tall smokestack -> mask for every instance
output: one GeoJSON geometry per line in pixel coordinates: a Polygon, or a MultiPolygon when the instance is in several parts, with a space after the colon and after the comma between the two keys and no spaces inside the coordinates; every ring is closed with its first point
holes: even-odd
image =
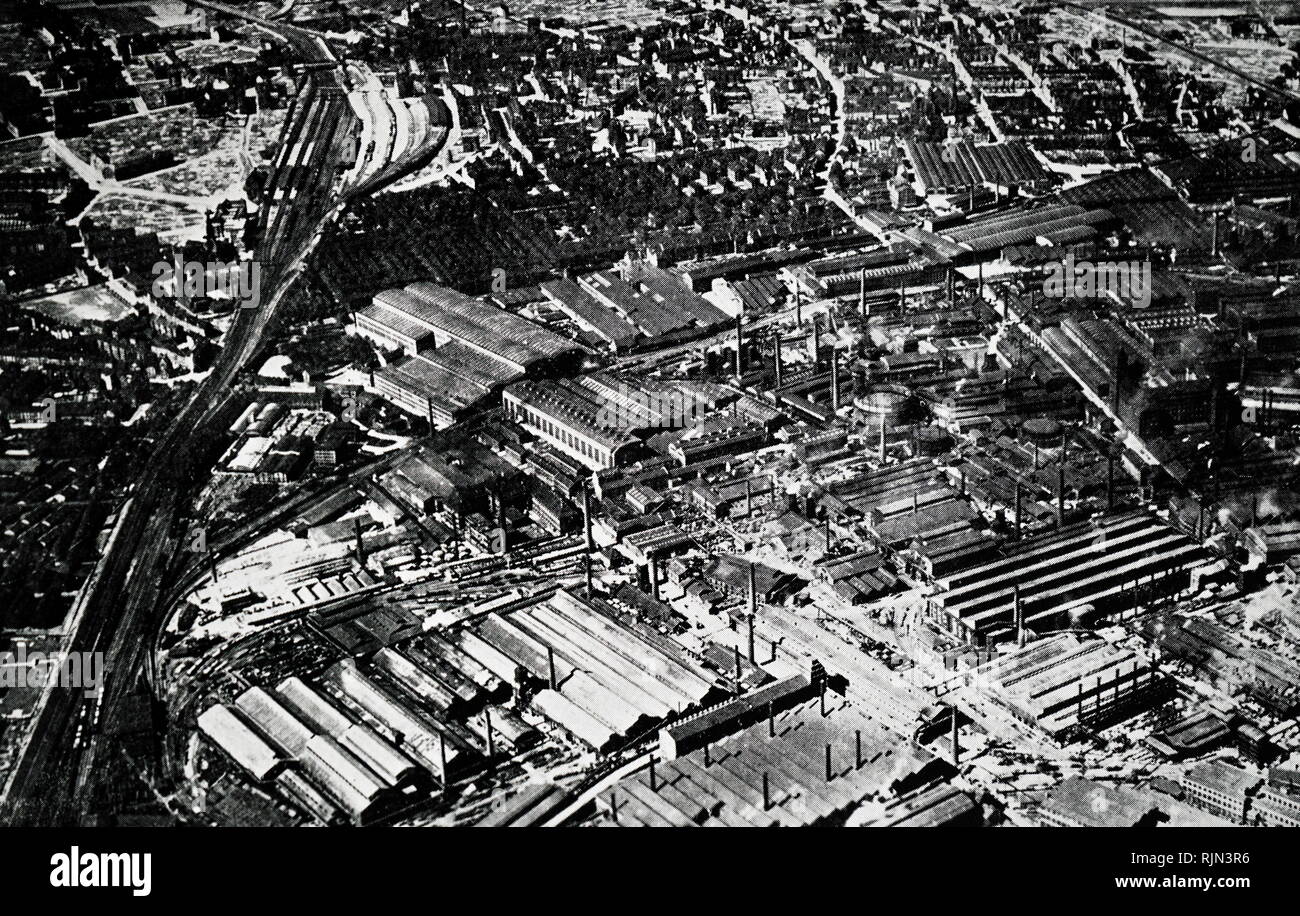
{"type": "Polygon", "coordinates": [[[490,764],[494,757],[494,733],[491,718],[490,706],[484,706],[486,733],[486,738],[487,758],[490,764]]]}
{"type": "Polygon", "coordinates": [[[778,392],[782,386],[783,380],[783,368],[781,346],[781,337],[779,333],[774,336],[774,352],[775,388],[778,392]]]}
{"type": "Polygon", "coordinates": [[[748,659],[751,665],[756,664],[755,651],[755,616],[752,614],[748,616],[748,630],[747,639],[748,659]]]}
{"type": "Polygon", "coordinates": [[[649,569],[649,574],[652,596],[656,601],[660,601],[660,589],[658,563],[656,556],[652,554],[650,558],[649,569]]]}
{"type": "Polygon", "coordinates": [[[865,290],[866,268],[864,267],[859,270],[859,311],[864,323],[869,317],[869,313],[865,296],[865,290]]]}
{"type": "Polygon", "coordinates": [[[1021,600],[1019,582],[1013,584],[1013,614],[1016,631],[1017,646],[1022,647],[1025,645],[1025,638],[1023,614],[1023,608],[1021,600]]]}
{"type": "Polygon", "coordinates": [[[810,353],[814,372],[820,359],[820,316],[815,315],[812,319],[812,328],[810,338],[810,353]]]}
{"type": "Polygon", "coordinates": [[[551,690],[557,690],[557,678],[554,653],[553,647],[548,646],[547,650],[548,670],[549,674],[548,683],[551,690]]]}
{"type": "Polygon", "coordinates": [[[593,593],[593,580],[592,561],[590,553],[584,556],[584,571],[586,594],[589,598],[593,593]]]}
{"type": "Polygon", "coordinates": [[[748,562],[747,567],[747,613],[752,617],[756,612],[757,607],[756,578],[755,567],[753,562],[748,562]]]}
{"type": "Polygon", "coordinates": [[[582,508],[585,550],[589,554],[593,551],[594,545],[592,533],[591,504],[591,496],[589,483],[584,480],[582,494],[582,508]]]}
{"type": "Polygon", "coordinates": [[[955,706],[952,708],[951,729],[951,743],[952,763],[955,769],[959,766],[960,758],[958,732],[958,712],[955,706]]]}
{"type": "Polygon", "coordinates": [[[886,419],[883,415],[881,421],[879,447],[879,461],[883,464],[886,459],[886,431],[885,427],[886,419]]]}
{"type": "Polygon", "coordinates": [[[740,648],[737,646],[733,647],[734,657],[735,679],[738,683],[742,680],[742,669],[740,648]]]}
{"type": "Polygon", "coordinates": [[[1015,500],[1014,523],[1015,538],[1019,540],[1021,536],[1021,522],[1022,486],[1019,480],[1016,481],[1015,500]]]}
{"type": "Polygon", "coordinates": [[[355,558],[359,565],[364,566],[365,562],[365,557],[362,536],[362,531],[360,518],[354,518],[354,525],[355,558]]]}
{"type": "Polygon", "coordinates": [[[838,413],[840,406],[840,392],[839,373],[837,355],[832,346],[830,357],[831,385],[831,408],[833,413],[838,413]]]}

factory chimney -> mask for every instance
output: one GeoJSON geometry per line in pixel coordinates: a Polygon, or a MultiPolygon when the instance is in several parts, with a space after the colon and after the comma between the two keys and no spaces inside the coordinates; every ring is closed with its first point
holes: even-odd
{"type": "Polygon", "coordinates": [[[553,647],[547,646],[548,671],[549,675],[548,680],[550,690],[557,690],[557,680],[554,651],[553,647]]]}
{"type": "Polygon", "coordinates": [[[960,758],[958,732],[958,711],[955,705],[952,709],[951,726],[951,742],[952,764],[956,769],[959,766],[960,758]]]}
{"type": "Polygon", "coordinates": [[[781,337],[779,333],[774,336],[774,363],[775,381],[774,388],[779,392],[783,382],[783,370],[781,346],[781,337]]]}
{"type": "Polygon", "coordinates": [[[594,545],[592,533],[591,510],[591,496],[589,483],[584,480],[582,494],[582,509],[584,532],[584,539],[585,549],[588,555],[593,551],[594,545]]]}
{"type": "Polygon", "coordinates": [[[1014,619],[1016,631],[1017,646],[1023,648],[1025,644],[1025,636],[1023,614],[1023,608],[1020,593],[1019,583],[1018,582],[1013,585],[1013,595],[1014,619]]]}
{"type": "Polygon", "coordinates": [[[1015,518],[1014,525],[1015,537],[1018,541],[1021,536],[1021,516],[1022,494],[1022,484],[1017,479],[1015,493],[1015,505],[1014,514],[1015,518]]]}
{"type": "Polygon", "coordinates": [[[756,614],[757,606],[756,583],[756,576],[753,562],[747,562],[747,612],[751,617],[756,614]]]}
{"type": "Polygon", "coordinates": [[[355,557],[358,564],[364,567],[365,563],[365,557],[362,537],[361,518],[354,518],[354,531],[355,557]]]}
{"type": "Polygon", "coordinates": [[[831,402],[831,408],[833,413],[838,413],[840,405],[840,388],[837,354],[832,346],[830,357],[831,387],[830,386],[831,402]]]}
{"type": "Polygon", "coordinates": [[[859,311],[864,323],[869,317],[869,313],[866,301],[865,292],[866,268],[864,267],[859,270],[859,311]]]}
{"type": "Polygon", "coordinates": [[[810,337],[810,354],[814,371],[816,369],[820,356],[819,350],[820,346],[820,316],[813,316],[812,321],[812,329],[810,337]]]}
{"type": "Polygon", "coordinates": [[[801,328],[803,323],[802,314],[802,288],[796,280],[795,291],[795,307],[796,325],[801,328]]]}

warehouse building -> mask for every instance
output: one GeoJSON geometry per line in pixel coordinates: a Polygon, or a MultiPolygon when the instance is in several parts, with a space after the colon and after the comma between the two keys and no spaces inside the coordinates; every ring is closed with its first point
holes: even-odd
{"type": "Polygon", "coordinates": [[[949,632],[976,645],[1017,636],[1017,622],[1025,629],[1055,629],[1131,608],[1140,597],[1144,601],[1179,592],[1189,586],[1191,571],[1206,562],[1205,551],[1183,534],[1147,514],[1136,513],[1065,526],[1057,531],[1005,544],[996,558],[935,579],[940,590],[931,603],[936,617],[949,632]]]}
{"type": "Polygon", "coordinates": [[[275,777],[285,764],[285,759],[230,707],[215,704],[199,716],[197,722],[200,731],[216,745],[257,782],[264,782],[275,777]]]}
{"type": "Polygon", "coordinates": [[[1002,705],[1015,717],[1046,732],[1050,736],[1066,742],[1080,730],[1100,728],[1155,705],[1168,695],[1169,685],[1143,657],[1098,639],[1084,639],[1070,632],[1046,638],[995,659],[980,667],[971,681],[979,691],[1002,705]]]}
{"type": "Polygon", "coordinates": [[[576,369],[583,348],[527,320],[498,307],[430,283],[417,283],[401,289],[377,293],[371,305],[354,316],[354,332],[385,350],[400,350],[407,357],[371,373],[368,389],[411,414],[428,419],[433,428],[448,426],[474,409],[509,382],[527,376],[538,377],[576,369]]]}
{"type": "Polygon", "coordinates": [[[839,698],[823,703],[812,698],[783,711],[775,712],[742,730],[670,761],[657,761],[598,794],[596,806],[618,826],[833,826],[841,824],[866,801],[891,801],[951,775],[951,767],[915,743],[891,734],[862,709],[839,698]]]}
{"type": "Polygon", "coordinates": [[[348,659],[335,664],[325,674],[324,683],[338,692],[341,697],[381,725],[394,737],[396,746],[405,754],[418,762],[443,783],[465,769],[473,755],[462,739],[450,731],[447,726],[403,699],[394,691],[384,686],[360,670],[355,661],[348,659]]]}
{"type": "Polygon", "coordinates": [[[353,824],[367,824],[418,798],[421,773],[413,761],[367,726],[349,718],[336,705],[298,679],[290,678],[278,685],[274,694],[256,685],[237,697],[233,708],[217,706],[203,713],[199,727],[259,781],[272,777],[307,812],[328,823],[339,817],[353,824]],[[267,752],[282,762],[289,762],[293,770],[278,772],[267,752]]]}
{"type": "Polygon", "coordinates": [[[1181,780],[1188,801],[1193,805],[1236,824],[1245,824],[1252,797],[1263,781],[1259,776],[1219,760],[1212,760],[1195,764],[1184,773],[1181,780]]]}
{"type": "Polygon", "coordinates": [[[561,589],[546,600],[505,613],[491,613],[474,627],[448,635],[460,650],[512,684],[521,672],[543,686],[533,697],[533,706],[584,743],[600,751],[615,747],[631,736],[726,696],[709,672],[674,643],[649,630],[636,629],[618,622],[612,613],[603,613],[596,604],[561,589]]]}

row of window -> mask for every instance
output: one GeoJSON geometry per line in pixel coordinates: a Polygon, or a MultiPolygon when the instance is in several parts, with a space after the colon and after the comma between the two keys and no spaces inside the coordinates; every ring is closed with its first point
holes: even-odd
{"type": "Polygon", "coordinates": [[[547,416],[525,405],[520,404],[517,409],[516,418],[521,415],[532,425],[585,457],[604,466],[610,463],[607,451],[597,447],[589,441],[574,434],[571,430],[556,423],[547,416]]]}

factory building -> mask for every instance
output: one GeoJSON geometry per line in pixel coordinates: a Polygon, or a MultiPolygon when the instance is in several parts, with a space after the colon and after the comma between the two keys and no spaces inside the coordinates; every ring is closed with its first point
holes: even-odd
{"type": "Polygon", "coordinates": [[[427,419],[434,428],[444,427],[465,416],[508,383],[527,376],[543,376],[575,369],[582,347],[508,311],[431,283],[419,283],[400,289],[378,293],[370,306],[355,315],[354,332],[385,350],[399,350],[407,357],[373,372],[367,388],[410,414],[427,419]]]}
{"type": "Polygon", "coordinates": [[[1154,705],[1167,695],[1168,684],[1143,657],[1098,639],[1084,639],[1070,632],[1046,638],[1001,656],[980,667],[971,680],[980,692],[999,703],[1017,718],[1060,740],[1067,740],[1080,729],[1095,729],[1125,718],[1154,705]]]}
{"type": "Polygon", "coordinates": [[[199,716],[197,722],[200,731],[216,745],[226,752],[236,764],[258,782],[263,782],[274,777],[285,763],[285,759],[230,707],[215,704],[199,716]]]}
{"type": "Polygon", "coordinates": [[[1176,593],[1188,587],[1191,571],[1206,562],[1205,550],[1181,533],[1149,515],[1137,513],[1070,525],[1051,533],[1004,545],[997,558],[935,579],[940,590],[932,602],[935,617],[950,632],[975,645],[1017,637],[1017,624],[1029,630],[1055,629],[1131,608],[1135,602],[1176,593]]]}
{"type": "Polygon", "coordinates": [[[533,706],[585,744],[603,752],[658,722],[671,719],[726,696],[711,674],[679,648],[651,631],[644,632],[616,621],[612,608],[601,609],[598,599],[584,600],[562,589],[547,599],[506,613],[492,613],[474,626],[447,635],[452,644],[501,678],[514,684],[520,672],[542,686],[533,696],[533,706]]]}
{"type": "Polygon", "coordinates": [[[291,801],[322,822],[370,823],[418,799],[428,784],[427,775],[417,762],[369,726],[348,715],[340,705],[294,676],[280,683],[273,693],[255,685],[238,696],[233,707],[215,705],[199,716],[199,729],[258,783],[272,781],[291,801]]]}
{"type": "Polygon", "coordinates": [[[577,381],[521,381],[507,388],[502,396],[506,415],[564,454],[574,458],[593,470],[611,468],[629,461],[640,441],[632,431],[652,425],[653,420],[633,406],[612,401],[607,385],[589,375],[577,381]]]}
{"type": "Polygon", "coordinates": [[[1245,824],[1252,797],[1263,781],[1260,777],[1220,760],[1212,760],[1195,764],[1184,773],[1181,780],[1188,801],[1193,805],[1236,824],[1245,824]]]}
{"type": "Polygon", "coordinates": [[[952,773],[951,767],[920,746],[886,731],[871,714],[842,698],[809,698],[783,711],[773,710],[748,727],[669,761],[657,761],[598,794],[596,806],[620,826],[840,826],[867,800],[894,800],[937,782],[952,773]]]}

